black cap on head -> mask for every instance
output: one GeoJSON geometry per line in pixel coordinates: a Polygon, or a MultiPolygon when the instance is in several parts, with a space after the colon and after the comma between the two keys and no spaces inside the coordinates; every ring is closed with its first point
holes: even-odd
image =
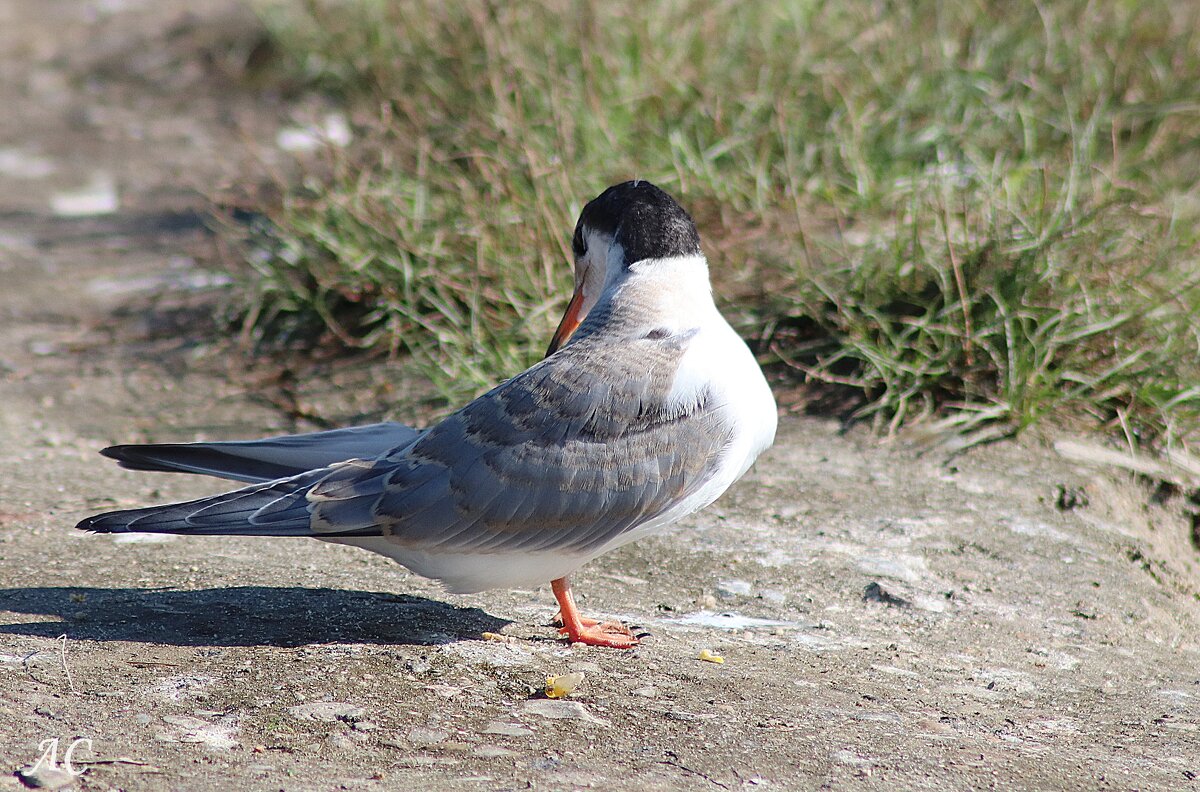
{"type": "Polygon", "coordinates": [[[611,186],[584,207],[575,231],[573,245],[576,256],[584,254],[583,226],[610,235],[624,249],[626,266],[645,259],[697,255],[701,252],[699,234],[690,216],[669,194],[647,181],[634,180],[611,186]]]}

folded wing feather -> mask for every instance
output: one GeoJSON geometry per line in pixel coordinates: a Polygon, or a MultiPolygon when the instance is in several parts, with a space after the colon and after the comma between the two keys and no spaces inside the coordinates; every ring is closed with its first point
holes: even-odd
{"type": "Polygon", "coordinates": [[[690,404],[672,404],[668,395],[681,350],[668,340],[644,339],[636,350],[579,341],[490,391],[405,445],[386,449],[375,458],[350,461],[191,503],[99,515],[78,527],[100,531],[163,531],[180,533],[336,537],[381,535],[400,545],[427,551],[502,552],[564,549],[585,552],[665,512],[704,484],[715,459],[728,445],[730,431],[709,393],[699,393],[690,404]],[[594,380],[597,369],[606,372],[603,384],[594,380]]]}

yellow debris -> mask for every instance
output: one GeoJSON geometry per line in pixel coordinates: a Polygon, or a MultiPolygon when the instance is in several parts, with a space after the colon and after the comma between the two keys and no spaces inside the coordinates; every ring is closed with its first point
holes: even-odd
{"type": "Polygon", "coordinates": [[[518,642],[515,636],[508,636],[491,632],[483,632],[481,637],[486,641],[510,644],[518,642]]]}
{"type": "Polygon", "coordinates": [[[555,699],[562,698],[570,694],[582,683],[585,675],[581,672],[573,672],[568,674],[546,677],[545,694],[547,698],[555,699]]]}
{"type": "Polygon", "coordinates": [[[724,657],[716,654],[707,649],[704,649],[699,653],[698,660],[719,664],[722,664],[726,661],[724,657]]]}

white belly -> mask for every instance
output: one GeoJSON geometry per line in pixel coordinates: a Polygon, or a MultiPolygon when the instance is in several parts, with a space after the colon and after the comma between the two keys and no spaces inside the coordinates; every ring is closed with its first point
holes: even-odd
{"type": "Polygon", "coordinates": [[[450,592],[457,594],[469,594],[492,589],[534,589],[569,574],[599,555],[603,550],[586,555],[570,554],[562,552],[482,553],[452,552],[433,552],[414,550],[389,541],[386,537],[368,537],[364,538],[322,540],[359,547],[388,557],[421,576],[437,580],[450,592]]]}

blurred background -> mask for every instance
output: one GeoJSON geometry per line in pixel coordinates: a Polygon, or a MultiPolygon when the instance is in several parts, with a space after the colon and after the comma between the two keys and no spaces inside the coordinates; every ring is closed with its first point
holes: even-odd
{"type": "Polygon", "coordinates": [[[786,407],[872,421],[883,432],[918,423],[967,444],[1011,435],[1035,424],[1102,430],[1130,445],[1187,446],[1200,409],[1200,268],[1196,266],[1200,157],[1200,4],[1168,2],[663,2],[633,7],[586,1],[441,3],[370,0],[252,0],[196,10],[123,0],[85,3],[4,4],[3,45],[11,63],[9,91],[25,108],[4,118],[0,174],[10,182],[8,216],[34,228],[46,205],[77,228],[139,208],[137,227],[199,227],[214,240],[199,269],[177,266],[173,284],[213,297],[183,325],[301,377],[306,366],[340,358],[380,373],[358,412],[389,411],[401,397],[418,399],[433,415],[537,360],[570,292],[570,233],[581,206],[610,183],[634,177],[652,180],[677,196],[698,220],[722,309],[762,358],[786,407]]]}

